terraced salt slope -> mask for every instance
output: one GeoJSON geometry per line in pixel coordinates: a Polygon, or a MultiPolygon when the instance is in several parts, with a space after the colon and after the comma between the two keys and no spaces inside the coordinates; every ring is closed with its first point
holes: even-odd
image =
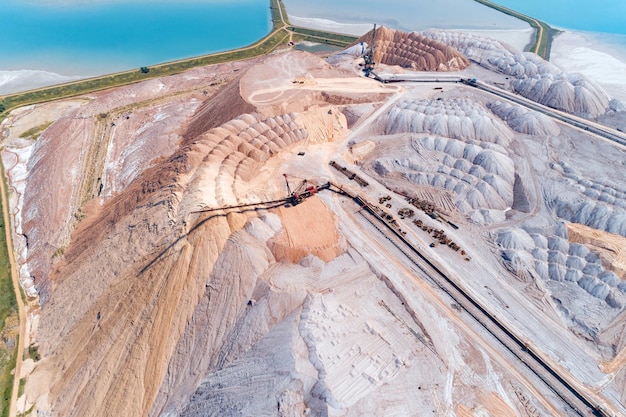
{"type": "MultiPolygon", "coordinates": [[[[367,138],[372,144],[360,157],[368,171],[390,186],[416,196],[430,194],[450,197],[458,210],[472,222],[497,229],[493,236],[503,264],[522,282],[535,283],[550,300],[549,304],[566,326],[586,334],[598,343],[597,349],[609,359],[625,346],[622,337],[612,349],[608,340],[615,335],[617,323],[623,315],[626,286],[614,266],[615,257],[599,256],[598,248],[582,242],[568,241],[566,228],[561,221],[577,222],[604,231],[623,235],[623,191],[618,182],[596,179],[591,165],[579,165],[585,157],[601,158],[603,153],[618,161],[620,152],[609,149],[611,145],[600,143],[587,145],[581,154],[570,130],[539,114],[512,104],[486,100],[481,103],[458,97],[462,94],[452,91],[433,99],[401,99],[393,104],[379,122],[378,136],[367,138]],[[536,178],[528,165],[542,173],[536,178]],[[574,169],[574,164],[585,168],[584,173],[574,169]],[[559,159],[558,155],[571,155],[571,158],[559,159]],[[561,154],[561,147],[569,150],[561,154]]],[[[440,205],[441,209],[455,212],[440,205]]]]}
{"type": "Polygon", "coordinates": [[[554,120],[543,114],[538,112],[529,110],[521,106],[510,103],[495,101],[487,104],[487,107],[496,115],[503,120],[516,132],[530,135],[543,136],[555,136],[560,133],[560,129],[554,120]]]}
{"type": "Polygon", "coordinates": [[[506,149],[513,137],[512,131],[481,105],[466,99],[438,100],[402,100],[396,103],[384,117],[382,133],[386,135],[404,135],[410,143],[409,152],[402,155],[380,155],[372,162],[374,171],[382,177],[400,174],[409,182],[418,186],[429,186],[444,190],[451,194],[458,210],[469,215],[476,223],[489,223],[502,220],[503,211],[511,207],[514,199],[515,166],[506,149]]]}
{"type": "MultiPolygon", "coordinates": [[[[548,283],[552,280],[559,283],[563,286],[576,285],[592,296],[607,303],[603,305],[587,299],[587,309],[586,314],[591,317],[591,321],[600,322],[609,321],[620,313],[626,301],[626,284],[613,272],[605,269],[599,256],[580,243],[570,243],[567,238],[567,231],[563,226],[560,233],[565,236],[553,235],[547,237],[541,234],[533,233],[529,234],[522,229],[506,229],[499,232],[496,239],[498,243],[502,248],[502,255],[511,265],[517,274],[534,274],[548,283]],[[591,308],[596,303],[597,307],[591,308]]],[[[559,298],[559,285],[551,284],[553,288],[553,296],[559,298]]],[[[574,300],[564,300],[564,308],[574,300]]],[[[598,326],[593,332],[597,332],[602,328],[598,326]]]]}
{"type": "Polygon", "coordinates": [[[275,117],[265,118],[259,115],[244,114],[218,128],[212,130],[196,139],[196,145],[202,147],[206,153],[204,166],[198,175],[203,177],[201,188],[203,192],[207,191],[203,184],[211,184],[214,192],[204,197],[205,205],[209,207],[217,207],[240,204],[235,183],[237,178],[248,182],[254,175],[262,163],[294,143],[304,140],[308,137],[308,133],[304,127],[294,122],[295,114],[286,114],[275,117]]]}
{"type": "Polygon", "coordinates": [[[599,180],[584,176],[574,168],[563,162],[550,165],[554,170],[562,175],[562,181],[569,185],[569,193],[554,193],[553,188],[547,188],[546,192],[549,203],[559,217],[569,221],[583,224],[594,228],[626,237],[626,188],[621,184],[615,183],[609,179],[599,180]]]}
{"type": "Polygon", "coordinates": [[[581,74],[574,73],[570,74],[565,73],[552,64],[532,53],[519,53],[509,46],[498,41],[466,33],[433,30],[422,32],[424,36],[441,42],[457,49],[471,60],[488,69],[506,74],[514,78],[512,85],[514,90],[525,97],[542,104],[571,113],[589,117],[596,117],[604,114],[609,108],[609,98],[606,92],[597,84],[581,74]]]}
{"type": "MultiPolygon", "coordinates": [[[[441,42],[426,37],[416,32],[409,33],[383,27],[376,28],[375,40],[374,61],[389,65],[397,65],[401,67],[419,71],[454,71],[466,68],[469,64],[469,60],[454,49],[441,42]]],[[[355,41],[355,45],[362,43],[370,43],[372,38],[372,30],[355,41]]]]}
{"type": "Polygon", "coordinates": [[[500,121],[492,117],[490,113],[476,102],[465,99],[451,99],[447,100],[404,100],[397,102],[386,117],[384,134],[408,133],[431,133],[452,138],[464,140],[478,140],[506,146],[512,137],[512,132],[500,121]]]}

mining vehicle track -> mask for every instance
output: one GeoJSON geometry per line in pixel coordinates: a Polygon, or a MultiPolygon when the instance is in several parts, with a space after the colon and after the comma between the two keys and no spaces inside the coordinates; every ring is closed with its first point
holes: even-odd
{"type": "Polygon", "coordinates": [[[510,329],[493,313],[489,311],[478,301],[424,255],[400,233],[375,212],[373,207],[359,196],[353,196],[343,191],[364,209],[358,212],[392,243],[420,270],[438,287],[447,294],[464,310],[540,379],[578,415],[583,416],[611,417],[617,415],[606,411],[605,405],[599,404],[597,399],[591,397],[568,381],[569,376],[561,374],[561,370],[553,368],[543,353],[532,344],[510,329]]]}

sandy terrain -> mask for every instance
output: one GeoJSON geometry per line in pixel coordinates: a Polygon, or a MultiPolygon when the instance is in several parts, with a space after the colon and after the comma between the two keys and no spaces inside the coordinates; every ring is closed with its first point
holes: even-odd
{"type": "MultiPolygon", "coordinates": [[[[626,337],[623,241],[626,237],[626,151],[620,146],[460,82],[382,83],[362,77],[358,57],[346,53],[328,60],[304,52],[284,51],[260,59],[209,67],[57,103],[17,110],[3,124],[3,157],[10,186],[15,248],[23,286],[42,303],[30,322],[42,359],[22,367],[29,372],[19,408],[41,416],[457,415],[462,416],[515,416],[574,415],[574,411],[449,295],[355,201],[339,192],[339,187],[386,211],[402,235],[495,317],[578,388],[619,415],[626,415],[626,337]],[[294,190],[306,179],[308,185],[335,184],[296,205],[289,201],[284,174],[294,190]],[[37,140],[20,137],[24,131],[52,121],[37,140]],[[361,181],[330,166],[335,160],[361,181]]],[[[430,69],[473,77],[590,118],[610,112],[601,88],[583,78],[574,78],[539,60],[483,38],[440,32],[411,35],[382,30],[379,70],[406,74],[428,62],[430,69]],[[542,92],[524,85],[529,77],[544,80],[542,92]]]]}
{"type": "Polygon", "coordinates": [[[279,261],[289,261],[297,264],[306,256],[313,255],[325,262],[330,261],[340,254],[339,237],[337,233],[336,221],[320,199],[313,197],[298,205],[290,208],[280,207],[278,213],[282,220],[283,229],[274,239],[271,246],[274,257],[279,261]]]}

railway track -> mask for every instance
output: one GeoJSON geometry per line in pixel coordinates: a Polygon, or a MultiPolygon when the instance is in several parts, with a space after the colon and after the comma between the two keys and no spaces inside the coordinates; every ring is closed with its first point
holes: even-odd
{"type": "Polygon", "coordinates": [[[613,417],[618,415],[608,411],[605,406],[568,381],[568,376],[561,374],[561,370],[553,368],[544,354],[531,343],[510,329],[493,313],[487,309],[424,255],[402,234],[380,216],[373,207],[359,196],[354,196],[344,193],[354,199],[363,209],[358,212],[393,244],[432,282],[449,296],[465,311],[540,379],[578,415],[583,416],[613,417]]]}
{"type": "Polygon", "coordinates": [[[394,74],[383,77],[373,72],[373,78],[382,83],[411,82],[422,83],[461,83],[478,89],[497,96],[548,116],[567,124],[594,134],[626,147],[626,135],[618,131],[557,110],[496,87],[480,81],[466,78],[442,75],[441,76],[421,77],[413,77],[408,74],[394,74]]]}
{"type": "Polygon", "coordinates": [[[517,95],[510,93],[506,91],[489,85],[480,81],[474,82],[461,79],[461,81],[468,85],[503,98],[544,114],[560,121],[600,136],[626,147],[626,135],[622,135],[612,129],[595,124],[582,119],[550,108],[517,95]]]}

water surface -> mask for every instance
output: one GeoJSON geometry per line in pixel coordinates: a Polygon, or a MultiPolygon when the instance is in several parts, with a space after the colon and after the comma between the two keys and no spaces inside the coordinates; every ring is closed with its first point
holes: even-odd
{"type": "Polygon", "coordinates": [[[83,1],[3,0],[1,12],[2,30],[0,38],[0,70],[43,70],[66,75],[97,75],[240,47],[253,43],[271,31],[271,18],[268,0],[242,0],[228,1],[214,0],[144,1],[140,0],[110,1],[97,0],[83,1]]]}
{"type": "Polygon", "coordinates": [[[626,34],[626,0],[500,0],[492,0],[492,1],[535,18],[542,20],[551,25],[562,28],[593,32],[600,32],[622,34],[626,34]]]}
{"type": "Polygon", "coordinates": [[[431,28],[454,29],[489,29],[493,30],[520,29],[525,29],[529,26],[523,21],[501,13],[478,3],[473,0],[386,0],[362,0],[358,1],[350,0],[283,0],[289,14],[294,16],[310,18],[327,19],[344,23],[355,23],[380,24],[397,29],[408,31],[418,31],[431,28]]]}

